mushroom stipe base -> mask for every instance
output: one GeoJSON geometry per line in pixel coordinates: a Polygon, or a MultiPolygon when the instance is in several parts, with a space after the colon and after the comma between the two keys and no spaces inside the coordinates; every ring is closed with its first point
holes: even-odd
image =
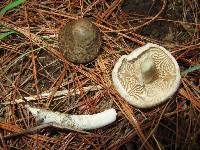
{"type": "Polygon", "coordinates": [[[114,85],[116,89],[122,97],[132,105],[139,108],[150,108],[164,102],[168,99],[175,93],[179,86],[180,82],[180,70],[176,60],[165,48],[155,44],[149,43],[134,50],[128,55],[122,55],[116,63],[112,72],[112,78],[114,85]]]}

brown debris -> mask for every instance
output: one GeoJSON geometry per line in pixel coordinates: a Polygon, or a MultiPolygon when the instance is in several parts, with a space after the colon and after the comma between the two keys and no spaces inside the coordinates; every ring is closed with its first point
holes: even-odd
{"type": "MultiPolygon", "coordinates": [[[[200,85],[200,70],[194,71],[183,75],[180,87],[177,93],[168,102],[148,110],[137,109],[129,105],[117,92],[112,84],[111,76],[111,72],[116,61],[121,55],[128,54],[135,48],[143,45],[148,42],[164,46],[165,48],[169,50],[179,63],[181,71],[186,70],[192,66],[199,65],[200,56],[199,53],[200,46],[199,29],[200,24],[198,18],[200,6],[193,0],[189,1],[157,0],[159,1],[139,0],[133,0],[134,4],[120,0],[93,0],[57,1],[49,0],[45,1],[35,0],[25,2],[25,3],[7,12],[2,16],[0,16],[0,34],[5,33],[10,30],[14,30],[18,33],[13,33],[4,39],[0,41],[0,147],[3,149],[31,149],[35,148],[40,149],[127,149],[130,145],[136,149],[199,149],[200,127],[200,85]],[[29,133],[15,137],[5,138],[11,135],[21,132],[37,128],[39,124],[31,114],[28,114],[24,106],[25,103],[55,111],[63,112],[71,114],[91,114],[105,110],[107,108],[115,108],[118,114],[116,122],[103,128],[91,131],[87,134],[79,132],[74,132],[70,130],[65,131],[50,127],[37,131],[37,134],[29,133]],[[97,59],[87,64],[76,65],[66,60],[58,47],[58,32],[66,23],[84,17],[91,18],[92,22],[98,27],[102,35],[102,52],[97,59]],[[55,96],[57,91],[69,90],[67,94],[63,96],[55,96]],[[90,86],[95,87],[102,87],[98,90],[84,90],[84,88],[90,86]],[[26,101],[25,97],[30,97],[32,96],[36,99],[33,101],[26,101]],[[48,95],[44,98],[40,95],[49,90],[48,95]],[[22,103],[15,103],[17,99],[22,99],[22,103]],[[134,9],[136,7],[142,10],[134,9]],[[129,9],[127,12],[125,8],[129,9]]],[[[0,2],[0,10],[6,6],[12,1],[6,1],[0,2]]]]}

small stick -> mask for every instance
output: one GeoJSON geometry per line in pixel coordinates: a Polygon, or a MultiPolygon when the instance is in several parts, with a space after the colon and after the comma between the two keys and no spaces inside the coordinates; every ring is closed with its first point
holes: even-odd
{"type": "MultiPolygon", "coordinates": [[[[17,99],[14,101],[2,103],[3,105],[7,105],[17,103],[21,103],[30,101],[34,101],[37,100],[37,95],[32,95],[34,96],[24,97],[22,98],[24,99],[17,99]]],[[[74,96],[72,95],[80,94],[80,91],[77,89],[70,89],[72,90],[67,90],[57,91],[54,96],[54,97],[58,97],[65,96],[70,93],[73,93],[70,95],[74,96]]],[[[101,90],[102,88],[103,87],[96,85],[98,86],[91,86],[83,87],[83,91],[85,92],[94,91],[101,90]]],[[[48,98],[51,93],[51,91],[49,91],[47,92],[41,93],[41,99],[43,99],[48,98]]]]}
{"type": "Polygon", "coordinates": [[[8,139],[20,136],[28,134],[32,133],[31,134],[35,133],[40,130],[45,128],[51,126],[51,123],[47,123],[49,124],[44,124],[39,126],[28,129],[26,129],[22,131],[15,133],[4,136],[3,139],[8,139]]]}
{"type": "Polygon", "coordinates": [[[0,132],[0,137],[1,143],[4,149],[7,149],[5,143],[4,139],[1,133],[0,132]]]}
{"type": "Polygon", "coordinates": [[[76,132],[85,133],[83,134],[88,134],[91,132],[88,132],[76,129],[69,128],[63,127],[53,122],[49,122],[51,123],[47,123],[40,125],[39,126],[27,129],[24,130],[19,132],[3,136],[3,139],[8,139],[17,137],[29,134],[33,134],[36,133],[40,130],[44,129],[48,127],[52,127],[60,129],[71,130],[75,131],[76,132]]]}

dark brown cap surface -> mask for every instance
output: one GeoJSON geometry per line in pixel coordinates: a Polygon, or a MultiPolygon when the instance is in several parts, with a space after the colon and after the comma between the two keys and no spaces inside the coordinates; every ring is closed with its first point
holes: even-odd
{"type": "Polygon", "coordinates": [[[68,23],[61,29],[58,36],[59,46],[60,50],[64,52],[64,55],[67,60],[76,64],[85,63],[87,63],[93,60],[98,56],[100,47],[101,45],[101,39],[99,29],[92,23],[87,19],[83,18],[81,19],[75,20],[68,23]]]}

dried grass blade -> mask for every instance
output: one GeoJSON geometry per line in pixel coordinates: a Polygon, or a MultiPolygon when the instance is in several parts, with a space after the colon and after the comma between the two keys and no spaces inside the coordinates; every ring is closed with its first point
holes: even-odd
{"type": "Polygon", "coordinates": [[[200,64],[198,64],[198,65],[190,67],[190,68],[186,70],[181,72],[181,75],[184,75],[188,73],[192,72],[196,70],[199,70],[200,68],[200,64]]]}

